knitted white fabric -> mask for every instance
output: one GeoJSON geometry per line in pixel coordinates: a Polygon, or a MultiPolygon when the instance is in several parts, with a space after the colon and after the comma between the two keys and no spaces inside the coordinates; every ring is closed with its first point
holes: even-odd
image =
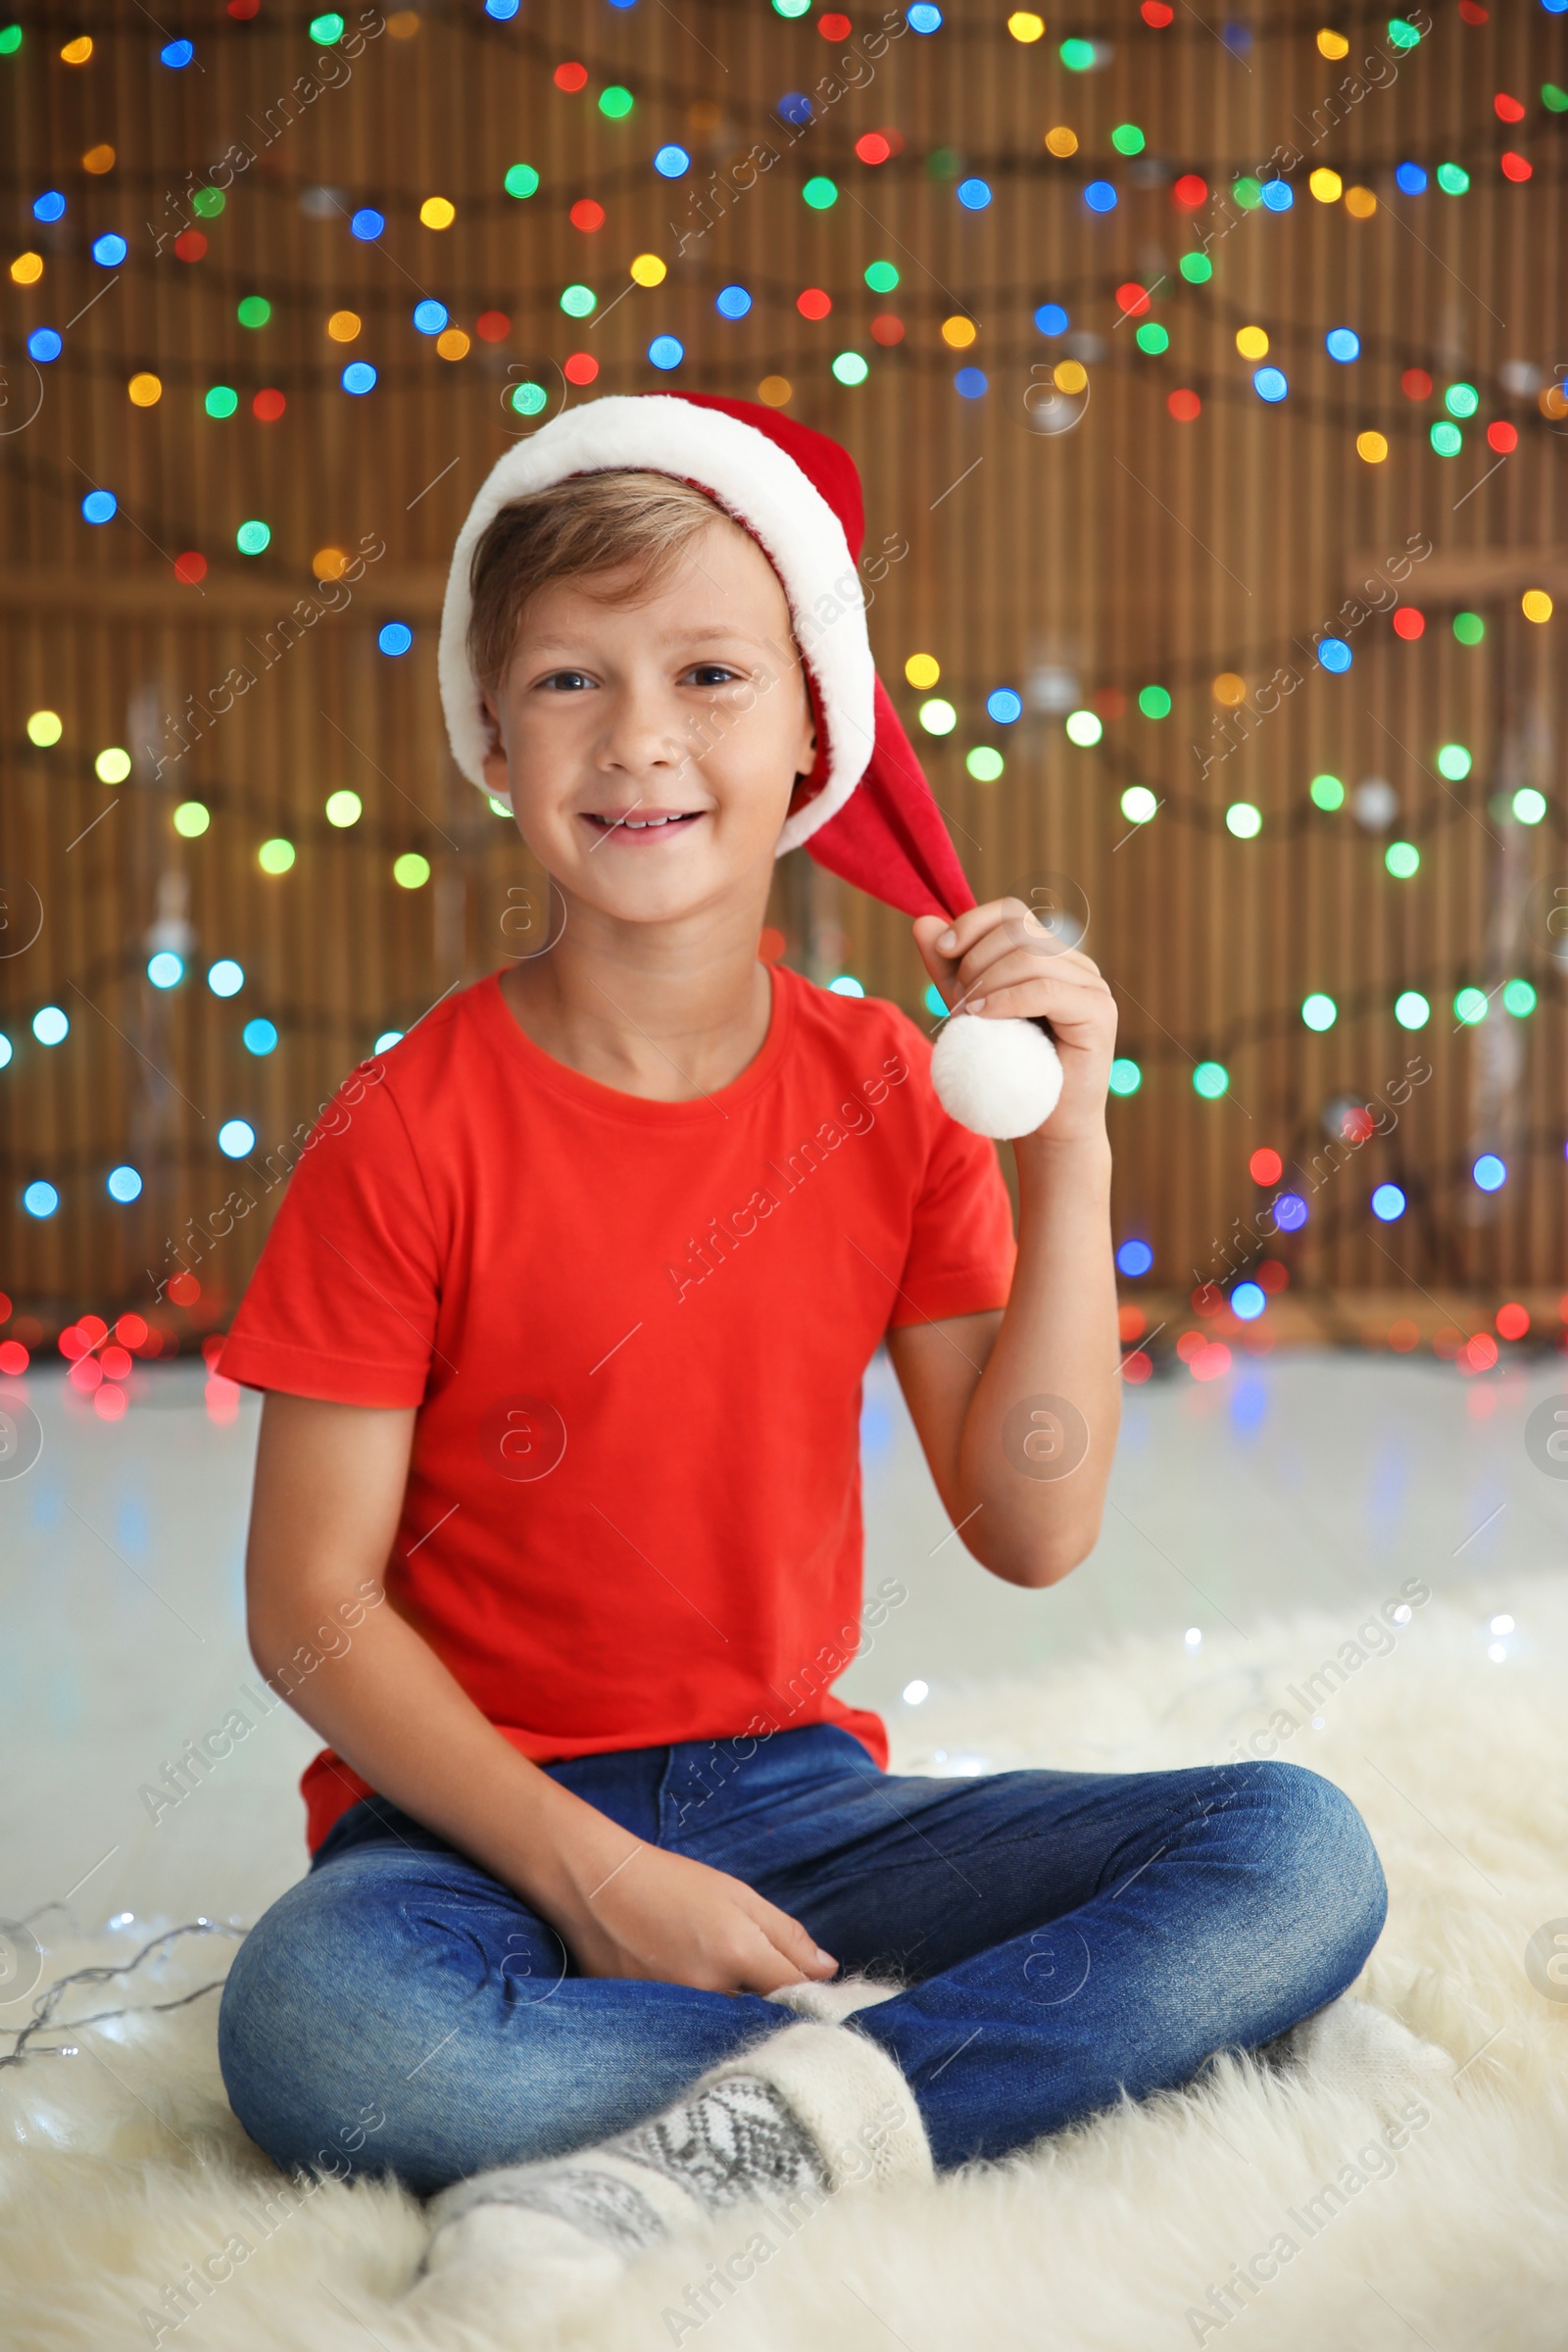
{"type": "MultiPolygon", "coordinates": [[[[930,2180],[932,2157],[912,2095],[894,2062],[866,2037],[834,2023],[804,2022],[785,2029],[705,2075],[686,2097],[649,2123],[601,2145],[558,2161],[494,2169],[442,2192],[429,2209],[434,2231],[412,2299],[432,2312],[476,2295],[504,2293],[514,2314],[541,2325],[604,2292],[638,2253],[749,2196],[809,2207],[846,2188],[930,2180]]],[[[886,1989],[861,1987],[872,1999],[889,1996],[886,1989]]]]}

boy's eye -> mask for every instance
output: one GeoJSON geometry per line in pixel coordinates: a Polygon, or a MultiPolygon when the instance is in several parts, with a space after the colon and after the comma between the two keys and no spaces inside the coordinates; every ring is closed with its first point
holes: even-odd
{"type": "Polygon", "coordinates": [[[726,663],[716,662],[696,663],[687,674],[689,683],[705,687],[716,687],[739,681],[741,673],[726,663]]]}
{"type": "Polygon", "coordinates": [[[549,675],[540,681],[541,686],[554,691],[570,692],[583,690],[591,686],[593,682],[586,673],[572,669],[564,669],[549,675]]]}

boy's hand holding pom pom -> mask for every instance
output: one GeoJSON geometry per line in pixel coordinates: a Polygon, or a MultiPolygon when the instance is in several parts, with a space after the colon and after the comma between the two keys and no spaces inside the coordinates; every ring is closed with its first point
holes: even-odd
{"type": "Polygon", "coordinates": [[[1063,947],[1019,900],[1008,898],[967,909],[948,924],[936,916],[917,916],[912,927],[924,964],[952,1014],[937,1039],[931,1069],[936,1092],[952,1117],[978,1132],[1017,1141],[1035,1135],[1051,1119],[1053,1142],[1102,1131],[1117,1019],[1114,999],[1091,957],[1063,947]]]}

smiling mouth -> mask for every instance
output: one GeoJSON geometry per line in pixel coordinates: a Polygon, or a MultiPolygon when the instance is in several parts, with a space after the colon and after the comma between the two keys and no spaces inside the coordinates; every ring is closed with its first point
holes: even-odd
{"type": "Polygon", "coordinates": [[[693,810],[612,817],[585,811],[585,820],[603,837],[615,833],[639,835],[672,832],[687,829],[706,812],[693,810]]]}

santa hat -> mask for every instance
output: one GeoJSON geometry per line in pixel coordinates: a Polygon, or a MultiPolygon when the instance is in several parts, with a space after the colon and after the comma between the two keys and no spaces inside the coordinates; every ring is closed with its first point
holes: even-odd
{"type": "MultiPolygon", "coordinates": [[[[470,782],[487,791],[482,765],[491,738],[467,646],[473,553],[490,522],[507,505],[570,477],[627,468],[666,474],[700,488],[752,536],[770,560],[785,591],[816,721],[817,754],[811,773],[798,784],[777,853],[804,846],[818,862],[906,913],[953,916],[976,904],[912,747],[874,669],[858,564],[864,533],[861,490],[855,463],[839,443],[773,410],[707,395],[607,397],[564,412],[501,457],[480,488],[455,546],[444,603],[439,657],[440,687],[454,759],[470,782]]],[[[952,1116],[981,1134],[1011,1137],[1033,1131],[1053,1109],[1060,1087],[1060,1064],[1046,1033],[1032,1022],[957,1016],[948,1019],[936,1045],[932,1071],[939,1096],[952,1116]]]]}

